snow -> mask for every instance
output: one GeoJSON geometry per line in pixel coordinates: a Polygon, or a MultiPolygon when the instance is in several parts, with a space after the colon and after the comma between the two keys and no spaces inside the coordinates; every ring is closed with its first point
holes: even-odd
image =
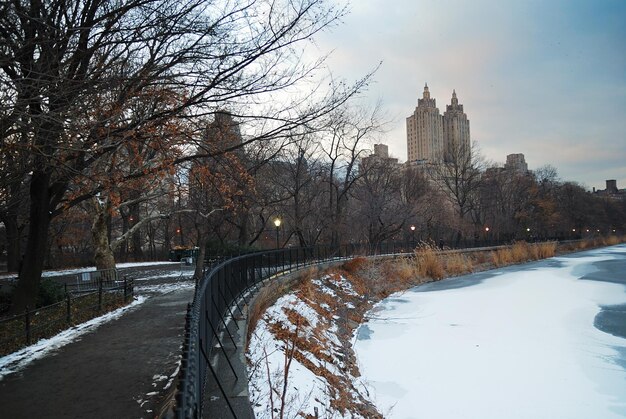
{"type": "MultiPolygon", "coordinates": [[[[323,418],[333,416],[331,405],[333,391],[324,377],[317,374],[307,367],[307,363],[317,369],[321,368],[335,376],[347,375],[343,354],[341,341],[338,336],[339,331],[330,314],[331,307],[327,304],[309,300],[293,293],[281,296],[272,306],[268,308],[252,333],[246,356],[250,362],[249,375],[249,391],[255,417],[261,419],[274,417],[277,413],[271,413],[270,384],[276,390],[272,392],[274,408],[280,409],[280,402],[284,380],[284,372],[287,359],[285,346],[293,344],[275,336],[271,329],[272,325],[281,325],[284,331],[296,332],[299,340],[305,339],[310,346],[300,346],[299,354],[306,359],[301,361],[296,357],[292,357],[287,376],[286,403],[287,408],[286,417],[296,417],[300,411],[313,416],[315,407],[323,418]],[[291,311],[295,311],[307,321],[297,327],[286,314],[291,311]],[[321,345],[320,352],[326,357],[317,357],[309,347],[321,345]],[[322,316],[313,306],[320,307],[322,316]]],[[[315,280],[311,281],[316,287],[318,293],[331,295],[341,303],[342,297],[353,292],[347,281],[342,277],[336,281],[327,281],[315,280]],[[341,293],[334,292],[329,286],[341,288],[341,293]]],[[[358,384],[358,379],[350,375],[350,380],[358,384]]]]}
{"type": "Polygon", "coordinates": [[[180,279],[188,279],[194,276],[194,271],[172,271],[174,272],[162,273],[157,275],[145,277],[137,278],[133,281],[147,281],[159,279],[175,278],[180,279]]]}
{"type": "MultiPolygon", "coordinates": [[[[252,366],[249,386],[255,416],[257,419],[272,418],[275,414],[271,413],[270,407],[268,378],[267,369],[270,373],[269,378],[272,382],[272,388],[282,388],[283,373],[285,364],[285,355],[282,342],[276,340],[268,328],[266,322],[259,322],[252,337],[248,351],[250,358],[258,361],[252,366]]],[[[306,410],[310,403],[329,405],[329,400],[325,393],[326,381],[322,378],[317,376],[294,358],[292,358],[288,374],[288,385],[286,398],[289,411],[293,417],[300,410],[306,410]]],[[[280,397],[274,394],[274,405],[278,406],[280,402],[280,397]]]]}
{"type": "Polygon", "coordinates": [[[137,296],[133,302],[126,306],[115,310],[68,329],[48,339],[42,339],[34,344],[13,353],[0,358],[0,381],[7,375],[19,371],[35,360],[42,358],[70,343],[75,341],[85,334],[93,331],[103,324],[116,319],[120,317],[129,311],[135,309],[147,299],[143,296],[137,296]]]}
{"type": "MultiPolygon", "coordinates": [[[[42,277],[50,277],[66,275],[95,271],[97,267],[91,266],[93,267],[88,267],[68,269],[54,270],[45,271],[42,273],[42,277]]],[[[119,263],[115,264],[117,269],[149,266],[169,266],[178,265],[181,263],[168,261],[156,262],[139,262],[119,263]]],[[[0,279],[13,279],[17,278],[17,274],[13,273],[7,274],[0,274],[0,279]]]]}
{"type": "Polygon", "coordinates": [[[135,294],[141,295],[148,294],[165,294],[176,291],[190,289],[195,288],[195,283],[191,281],[182,281],[178,282],[172,283],[167,283],[152,285],[148,285],[136,286],[134,289],[135,294]]]}
{"type": "MultiPolygon", "coordinates": [[[[625,339],[602,332],[594,327],[594,318],[603,306],[626,303],[626,293],[623,284],[578,279],[597,269],[592,263],[624,257],[626,246],[584,252],[583,256],[553,258],[560,266],[543,262],[531,265],[526,269],[512,268],[499,270],[499,274],[467,287],[420,287],[382,301],[371,312],[371,320],[360,327],[354,347],[362,374],[379,409],[386,417],[399,418],[423,417],[428,418],[622,418],[626,417],[626,371],[624,367],[625,339]]],[[[458,279],[448,279],[438,284],[453,284],[458,279]]]]}

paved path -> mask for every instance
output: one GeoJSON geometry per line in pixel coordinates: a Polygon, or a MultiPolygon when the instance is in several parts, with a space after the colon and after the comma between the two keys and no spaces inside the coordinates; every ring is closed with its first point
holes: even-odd
{"type": "Polygon", "coordinates": [[[117,319],[103,325],[53,353],[32,363],[19,372],[7,376],[0,381],[0,418],[149,418],[154,416],[163,396],[169,391],[165,388],[178,367],[186,307],[193,294],[193,288],[189,287],[164,294],[153,294],[143,303],[117,319]]]}

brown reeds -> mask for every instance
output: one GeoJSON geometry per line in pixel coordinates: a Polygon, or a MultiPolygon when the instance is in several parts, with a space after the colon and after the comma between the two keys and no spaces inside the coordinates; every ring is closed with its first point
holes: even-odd
{"type": "Polygon", "coordinates": [[[422,277],[426,277],[434,279],[439,279],[443,278],[445,273],[441,258],[439,256],[439,250],[433,245],[424,243],[417,247],[415,251],[415,262],[418,275],[422,277]]]}
{"type": "Polygon", "coordinates": [[[557,242],[527,243],[522,241],[514,243],[512,246],[501,248],[491,252],[492,259],[492,263],[497,267],[534,260],[539,260],[554,256],[556,252],[557,242]]]}

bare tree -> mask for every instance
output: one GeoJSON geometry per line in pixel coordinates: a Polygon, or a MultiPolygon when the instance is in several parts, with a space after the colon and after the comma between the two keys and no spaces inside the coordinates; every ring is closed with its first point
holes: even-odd
{"type": "Polygon", "coordinates": [[[363,173],[352,193],[357,202],[354,208],[356,217],[353,223],[357,225],[360,220],[365,224],[363,229],[354,229],[365,231],[370,244],[377,245],[400,234],[406,236],[405,228],[408,232],[409,225],[416,224],[418,215],[421,211],[420,204],[420,198],[427,192],[426,180],[419,172],[400,165],[393,159],[369,159],[363,160],[359,169],[363,173]]]}
{"type": "Polygon", "coordinates": [[[366,143],[384,130],[385,121],[379,102],[374,108],[370,109],[363,107],[353,106],[340,109],[330,116],[325,135],[322,139],[321,146],[327,167],[328,205],[328,223],[330,242],[333,246],[338,246],[341,242],[342,231],[345,230],[345,210],[350,191],[364,172],[358,170],[358,163],[364,155],[366,143]]]}
{"type": "Polygon", "coordinates": [[[465,229],[464,224],[475,225],[480,221],[476,216],[479,202],[479,190],[482,180],[482,172],[484,168],[484,161],[475,142],[470,149],[460,144],[455,144],[449,149],[445,159],[430,166],[430,174],[433,180],[445,196],[455,212],[458,223],[456,227],[456,243],[458,244],[463,237],[465,229]]]}
{"type": "MultiPolygon", "coordinates": [[[[104,189],[97,188],[80,196],[68,197],[68,188],[98,161],[131,141],[142,142],[152,135],[152,127],[165,126],[172,121],[209,114],[229,103],[240,118],[251,126],[251,134],[238,147],[256,141],[267,141],[283,137],[292,127],[312,122],[334,109],[367,83],[368,76],[351,86],[342,85],[326,94],[321,92],[279,106],[277,101],[270,107],[257,106],[262,95],[270,95],[308,79],[323,62],[306,63],[292,46],[307,40],[345,14],[344,8],[331,6],[320,0],[274,1],[253,0],[242,4],[194,0],[181,3],[173,0],[107,0],[27,2],[16,0],[0,4],[0,33],[3,39],[0,49],[0,140],[3,147],[29,152],[23,173],[28,173],[29,203],[28,230],[24,256],[14,300],[14,311],[33,304],[41,274],[51,219],[70,206],[91,199],[104,189]],[[160,106],[146,108],[141,118],[128,118],[130,108],[149,97],[160,106]]],[[[196,158],[189,154],[162,165],[146,167],[144,172],[157,172],[179,162],[196,158]]],[[[176,138],[185,141],[184,132],[176,138]]]]}

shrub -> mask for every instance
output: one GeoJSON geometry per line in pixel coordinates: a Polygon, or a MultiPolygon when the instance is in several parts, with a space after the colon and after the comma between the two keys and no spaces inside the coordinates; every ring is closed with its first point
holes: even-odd
{"type": "Polygon", "coordinates": [[[41,307],[54,304],[64,299],[65,297],[65,291],[63,286],[54,280],[50,278],[43,278],[40,283],[39,291],[37,299],[37,307],[41,307]]]}
{"type": "Polygon", "coordinates": [[[346,272],[351,273],[356,273],[361,270],[364,266],[368,264],[368,259],[364,257],[357,257],[348,261],[343,264],[343,268],[346,272]]]}

